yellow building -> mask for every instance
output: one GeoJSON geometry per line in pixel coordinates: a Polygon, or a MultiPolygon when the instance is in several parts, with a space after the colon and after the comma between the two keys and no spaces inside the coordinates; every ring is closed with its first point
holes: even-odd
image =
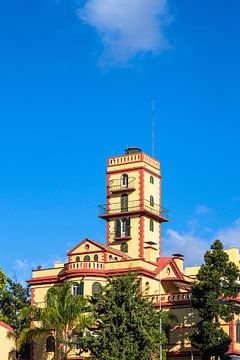
{"type": "MultiPolygon", "coordinates": [[[[52,286],[67,281],[74,281],[79,284],[73,288],[74,294],[91,295],[99,291],[99,284],[104,285],[109,277],[116,275],[128,273],[130,270],[138,273],[141,280],[141,286],[144,296],[153,298],[156,308],[162,307],[176,315],[178,322],[171,328],[168,350],[168,358],[177,359],[190,359],[193,353],[195,360],[199,358],[197,352],[193,351],[188,337],[197,322],[191,310],[191,302],[190,285],[192,278],[190,270],[184,273],[183,268],[183,255],[175,254],[171,257],[161,257],[161,227],[163,223],[168,221],[167,215],[168,211],[162,207],[161,180],[160,162],[135,147],[127,148],[125,155],[108,158],[107,172],[106,204],[99,206],[99,218],[106,220],[106,244],[104,245],[87,237],[67,253],[67,260],[65,264],[56,263],[53,268],[33,270],[32,278],[29,282],[31,289],[32,303],[42,307],[48,289],[52,286]]],[[[51,359],[53,354],[46,351],[46,341],[38,341],[33,345],[32,359],[36,360],[45,359],[51,359]]],[[[68,359],[81,359],[75,353],[68,359]]],[[[232,330],[226,325],[226,331],[232,334],[232,330]]]]}
{"type": "Polygon", "coordinates": [[[13,334],[13,330],[10,326],[5,323],[0,321],[0,359],[4,360],[8,360],[9,359],[11,354],[15,351],[15,344],[14,339],[11,335],[13,334]]]}

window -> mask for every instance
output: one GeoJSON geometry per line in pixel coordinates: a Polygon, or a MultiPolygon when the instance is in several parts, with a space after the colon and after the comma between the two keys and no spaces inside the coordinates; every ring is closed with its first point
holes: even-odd
{"type": "Polygon", "coordinates": [[[154,180],[153,176],[150,176],[150,183],[153,184],[154,184],[154,180]]]}
{"type": "Polygon", "coordinates": [[[116,219],[115,222],[115,237],[118,238],[123,237],[130,236],[130,218],[125,218],[121,219],[116,219]]]}
{"type": "Polygon", "coordinates": [[[240,322],[239,319],[236,323],[236,342],[240,343],[240,322]]]}
{"type": "Polygon", "coordinates": [[[112,255],[109,256],[109,261],[111,262],[113,259],[112,255]]]}
{"type": "Polygon", "coordinates": [[[72,291],[73,295],[78,296],[76,295],[80,295],[83,296],[84,294],[84,282],[79,282],[81,283],[75,283],[72,288],[72,291]]]}
{"type": "Polygon", "coordinates": [[[153,232],[154,230],[154,221],[151,219],[150,218],[149,230],[153,232]]]}
{"type": "Polygon", "coordinates": [[[48,336],[46,339],[46,352],[55,352],[55,340],[54,336],[48,336]]]}
{"type": "Polygon", "coordinates": [[[154,205],[154,199],[152,195],[150,197],[150,206],[153,207],[154,205]]]}
{"type": "Polygon", "coordinates": [[[89,255],[85,255],[83,260],[89,262],[90,260],[90,256],[89,255]]]}
{"type": "Polygon", "coordinates": [[[128,210],[128,196],[127,194],[123,194],[121,197],[121,212],[127,212],[128,210]]]}
{"type": "Polygon", "coordinates": [[[129,252],[128,251],[128,244],[126,243],[122,243],[120,247],[120,250],[125,253],[129,252]]]}
{"type": "Polygon", "coordinates": [[[145,295],[149,295],[150,291],[150,286],[149,282],[146,282],[145,285],[145,295]]]}
{"type": "Polygon", "coordinates": [[[128,186],[128,175],[127,174],[123,174],[121,177],[121,187],[123,187],[127,188],[128,186]]]}
{"type": "Polygon", "coordinates": [[[94,256],[94,261],[97,262],[98,262],[98,255],[96,253],[94,256]]]}
{"type": "Polygon", "coordinates": [[[92,285],[92,295],[99,294],[102,292],[102,288],[100,283],[98,282],[94,282],[92,285]]]}
{"type": "Polygon", "coordinates": [[[76,259],[77,262],[81,261],[80,260],[80,256],[77,256],[76,259]]]}

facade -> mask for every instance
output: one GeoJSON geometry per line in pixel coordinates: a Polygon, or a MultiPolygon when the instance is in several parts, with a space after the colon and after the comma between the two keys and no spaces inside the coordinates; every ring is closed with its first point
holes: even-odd
{"type": "MultiPolygon", "coordinates": [[[[99,206],[99,217],[106,222],[106,241],[104,245],[87,237],[67,253],[67,261],[63,264],[57,262],[53,268],[33,270],[32,279],[28,281],[31,287],[32,304],[43,307],[47,291],[51,286],[72,280],[78,284],[73,289],[73,293],[77,295],[91,295],[99,291],[101,285],[105,285],[108,277],[125,274],[131,271],[137,272],[140,279],[141,289],[144,296],[152,298],[157,310],[160,306],[176,315],[177,323],[173,325],[170,332],[168,350],[168,358],[177,359],[190,359],[193,354],[195,359],[199,359],[198,354],[192,349],[188,338],[197,320],[191,309],[191,282],[194,277],[194,271],[189,268],[185,274],[183,267],[183,255],[175,254],[171,257],[161,257],[161,228],[163,223],[168,222],[168,212],[162,205],[160,162],[146,154],[136,147],[127,148],[125,155],[110,157],[107,164],[107,173],[106,204],[99,206]]],[[[34,342],[32,350],[32,359],[36,360],[45,359],[52,359],[53,354],[49,345],[50,339],[34,342]]],[[[229,325],[223,324],[225,330],[233,336],[235,322],[229,325]]],[[[232,354],[237,355],[238,347],[233,341],[232,354]]],[[[73,352],[68,359],[81,359],[73,352]]],[[[80,358],[87,358],[87,354],[80,358]]]]}
{"type": "Polygon", "coordinates": [[[13,334],[13,329],[7,324],[3,322],[0,322],[0,347],[1,351],[0,356],[1,359],[5,360],[9,359],[11,354],[15,352],[15,342],[13,336],[10,335],[13,334]]]}

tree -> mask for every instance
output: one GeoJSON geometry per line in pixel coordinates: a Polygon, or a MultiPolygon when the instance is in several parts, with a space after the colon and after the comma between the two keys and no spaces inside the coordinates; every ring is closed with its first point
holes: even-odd
{"type": "MultiPolygon", "coordinates": [[[[104,288],[102,293],[94,295],[90,301],[92,308],[93,317],[96,323],[87,336],[87,346],[94,358],[101,360],[132,360],[153,359],[155,355],[159,354],[160,337],[159,330],[159,315],[154,308],[152,303],[146,299],[142,297],[139,288],[139,280],[134,276],[128,275],[114,278],[108,281],[108,285],[104,288]]],[[[163,328],[166,328],[167,322],[167,314],[161,314],[163,322],[163,328]]],[[[166,343],[166,336],[164,332],[163,337],[163,342],[166,343]]]]}
{"type": "Polygon", "coordinates": [[[215,240],[211,247],[211,250],[206,252],[204,258],[205,263],[201,267],[197,275],[197,279],[192,285],[192,307],[198,311],[200,318],[197,330],[193,332],[190,338],[194,347],[200,350],[202,359],[207,360],[214,356],[218,358],[224,359],[231,343],[231,339],[224,331],[220,325],[221,320],[229,322],[233,319],[235,313],[240,313],[239,306],[236,305],[234,301],[240,291],[240,287],[237,281],[240,274],[238,268],[234,263],[229,261],[229,256],[224,251],[222,243],[218,240],[215,240]]]}
{"type": "Polygon", "coordinates": [[[44,339],[48,336],[54,336],[55,342],[54,346],[55,348],[55,360],[66,359],[68,354],[73,348],[77,347],[79,354],[83,351],[83,345],[82,332],[91,321],[91,316],[86,313],[87,299],[86,299],[79,295],[72,295],[72,289],[73,283],[68,282],[58,286],[54,286],[48,290],[45,301],[45,308],[39,308],[36,306],[31,306],[24,309],[22,313],[23,317],[30,319],[34,321],[39,321],[39,326],[29,330],[22,332],[22,341],[28,340],[31,341],[43,337],[44,339]]]}
{"type": "Polygon", "coordinates": [[[13,328],[14,332],[12,334],[15,340],[16,352],[12,353],[12,356],[18,359],[29,359],[29,347],[27,343],[23,343],[20,345],[18,340],[21,333],[24,329],[29,327],[30,323],[27,319],[21,319],[19,315],[21,311],[24,307],[28,306],[30,302],[29,297],[29,292],[28,288],[25,288],[19,283],[14,279],[7,277],[6,276],[3,271],[0,271],[0,320],[4,321],[13,328]]]}

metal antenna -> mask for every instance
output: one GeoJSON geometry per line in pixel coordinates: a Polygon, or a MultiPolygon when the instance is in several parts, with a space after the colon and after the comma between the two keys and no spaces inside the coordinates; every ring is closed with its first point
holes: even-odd
{"type": "Polygon", "coordinates": [[[153,99],[152,102],[152,155],[154,158],[154,154],[155,136],[154,132],[155,128],[154,130],[155,124],[155,99],[153,99]]]}

